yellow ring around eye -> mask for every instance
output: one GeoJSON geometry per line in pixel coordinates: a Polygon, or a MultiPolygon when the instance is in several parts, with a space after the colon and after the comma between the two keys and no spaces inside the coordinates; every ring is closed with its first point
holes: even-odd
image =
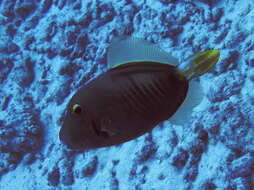
{"type": "Polygon", "coordinates": [[[81,106],[78,104],[74,104],[72,108],[72,113],[81,113],[81,106]]]}

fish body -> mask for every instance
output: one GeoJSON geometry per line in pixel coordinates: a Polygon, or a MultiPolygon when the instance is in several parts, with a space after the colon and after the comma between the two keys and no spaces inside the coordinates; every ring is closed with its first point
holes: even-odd
{"type": "MultiPolygon", "coordinates": [[[[94,148],[119,144],[138,137],[149,131],[155,126],[161,122],[171,117],[179,107],[185,98],[188,90],[188,80],[182,80],[177,76],[176,67],[171,65],[153,62],[132,62],[109,70],[79,90],[72,98],[68,106],[71,113],[72,106],[78,102],[82,109],[82,113],[79,114],[69,113],[70,117],[79,117],[83,119],[78,122],[79,132],[75,134],[75,130],[70,130],[66,125],[61,129],[60,136],[61,141],[65,142],[69,148],[94,148]],[[77,141],[77,147],[74,142],[79,139],[82,141],[77,141]],[[83,140],[85,137],[89,142],[83,140]],[[73,139],[66,139],[71,136],[73,139]]],[[[68,119],[72,119],[67,117],[64,122],[68,123],[68,119]]]]}
{"type": "Polygon", "coordinates": [[[210,51],[204,54],[200,54],[192,59],[187,61],[183,64],[179,64],[175,58],[143,40],[126,38],[113,42],[109,48],[108,57],[109,70],[82,87],[73,96],[67,106],[67,111],[64,122],[59,134],[60,140],[70,149],[82,150],[87,149],[116,145],[123,143],[136,138],[153,129],[156,125],[165,120],[172,119],[173,123],[179,124],[179,114],[181,122],[185,122],[184,118],[188,118],[191,108],[200,102],[202,98],[201,93],[198,86],[190,83],[190,79],[194,76],[207,72],[207,68],[218,61],[218,54],[211,55],[215,51],[210,51]],[[205,59],[209,60],[209,64],[203,60],[205,59]]]}

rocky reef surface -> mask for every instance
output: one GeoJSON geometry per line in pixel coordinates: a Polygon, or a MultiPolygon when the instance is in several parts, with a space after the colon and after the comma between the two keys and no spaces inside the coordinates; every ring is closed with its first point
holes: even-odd
{"type": "Polygon", "coordinates": [[[198,1],[182,0],[103,0],[76,1],[70,0],[2,0],[0,4],[0,122],[0,189],[12,190],[16,189],[33,190],[38,189],[51,190],[55,189],[92,190],[205,190],[253,189],[254,185],[254,44],[254,2],[246,0],[217,1],[207,0],[198,1]],[[158,45],[181,61],[190,55],[206,49],[220,49],[221,55],[219,62],[212,71],[203,76],[199,80],[204,90],[205,96],[201,104],[196,107],[189,122],[182,126],[176,126],[167,121],[163,122],[151,132],[129,142],[116,146],[79,152],[65,150],[59,140],[58,135],[68,101],[78,88],[107,70],[106,53],[113,36],[127,35],[142,38],[158,45]]]}

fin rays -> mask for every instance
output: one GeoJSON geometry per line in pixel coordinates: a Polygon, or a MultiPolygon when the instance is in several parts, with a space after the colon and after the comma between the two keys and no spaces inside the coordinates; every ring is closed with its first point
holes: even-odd
{"type": "Polygon", "coordinates": [[[157,46],[143,39],[131,37],[123,36],[119,37],[115,37],[109,46],[107,56],[107,64],[108,62],[110,68],[117,67],[123,64],[128,62],[145,61],[150,61],[164,63],[171,65],[178,65],[178,60],[170,54],[162,50],[157,46]]]}

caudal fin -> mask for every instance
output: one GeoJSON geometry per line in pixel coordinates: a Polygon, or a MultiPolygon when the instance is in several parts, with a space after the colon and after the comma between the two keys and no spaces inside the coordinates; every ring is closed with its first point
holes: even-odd
{"type": "Polygon", "coordinates": [[[218,62],[220,55],[220,51],[216,49],[212,49],[214,50],[208,50],[201,52],[195,54],[187,59],[182,63],[178,64],[177,68],[178,68],[179,73],[185,76],[187,80],[189,80],[194,77],[200,76],[207,72],[208,71],[218,62]]]}

